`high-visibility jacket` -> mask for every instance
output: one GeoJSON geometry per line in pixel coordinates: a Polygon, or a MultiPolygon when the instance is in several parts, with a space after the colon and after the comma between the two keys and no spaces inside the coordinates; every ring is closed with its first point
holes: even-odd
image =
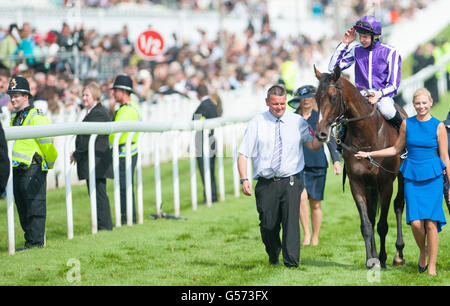
{"type": "MultiPolygon", "coordinates": [[[[142,121],[142,116],[140,107],[137,102],[130,100],[130,102],[121,105],[117,111],[115,115],[114,121],[142,121]]],[[[119,140],[119,157],[125,157],[126,151],[125,145],[128,137],[128,132],[122,134],[119,140]]],[[[137,133],[132,137],[131,154],[133,155],[137,154],[137,144],[139,133],[137,133]]],[[[110,144],[112,145],[114,140],[115,134],[110,134],[109,139],[110,144]]]]}
{"type": "MultiPolygon", "coordinates": [[[[42,158],[41,166],[43,171],[48,171],[48,169],[52,169],[57,158],[57,152],[54,146],[52,137],[45,137],[41,138],[20,139],[15,141],[12,150],[12,163],[13,167],[17,167],[21,165],[30,166],[33,160],[34,155],[37,154],[42,158]]],[[[46,116],[37,108],[31,108],[28,113],[21,126],[30,126],[35,125],[50,124],[50,119],[46,116]]],[[[17,114],[14,114],[11,120],[10,125],[12,126],[15,118],[17,114]]]]}
{"type": "MultiPolygon", "coordinates": [[[[448,42],[445,42],[443,46],[442,47],[442,48],[444,55],[445,56],[449,54],[450,54],[450,42],[446,41],[448,42]]],[[[448,62],[446,66],[446,70],[450,75],[450,62],[448,62]]]]}
{"type": "Polygon", "coordinates": [[[297,71],[296,66],[294,62],[290,60],[286,60],[288,61],[283,62],[280,67],[281,73],[281,77],[285,84],[285,86],[287,93],[291,95],[294,89],[295,84],[297,79],[297,71]]]}
{"type": "MultiPolygon", "coordinates": [[[[434,61],[435,65],[440,63],[441,60],[444,54],[443,49],[441,49],[441,47],[436,46],[433,51],[432,54],[433,58],[434,56],[434,61]]],[[[441,70],[439,70],[435,73],[435,77],[438,79],[440,79],[442,76],[441,70]]]]}

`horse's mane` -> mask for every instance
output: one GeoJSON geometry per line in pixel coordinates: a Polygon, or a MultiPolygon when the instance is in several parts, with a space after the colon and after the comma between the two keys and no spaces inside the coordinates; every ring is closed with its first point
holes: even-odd
{"type": "MultiPolygon", "coordinates": [[[[343,90],[345,88],[349,89],[353,96],[359,99],[362,104],[367,104],[367,106],[369,106],[368,102],[366,98],[360,94],[360,91],[356,88],[357,87],[348,80],[346,78],[340,77],[339,79],[342,85],[343,90]]],[[[327,73],[322,73],[322,75],[320,79],[318,88],[317,93],[321,93],[322,94],[326,93],[330,82],[331,81],[333,80],[333,74],[327,73]]]]}

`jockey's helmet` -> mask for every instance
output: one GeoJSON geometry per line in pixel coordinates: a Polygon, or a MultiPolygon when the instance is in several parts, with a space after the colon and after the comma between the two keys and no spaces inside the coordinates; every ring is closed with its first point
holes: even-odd
{"type": "Polygon", "coordinates": [[[382,28],[381,23],[376,17],[372,16],[365,16],[359,20],[355,23],[354,27],[358,33],[362,34],[381,35],[382,32],[382,28]]]}

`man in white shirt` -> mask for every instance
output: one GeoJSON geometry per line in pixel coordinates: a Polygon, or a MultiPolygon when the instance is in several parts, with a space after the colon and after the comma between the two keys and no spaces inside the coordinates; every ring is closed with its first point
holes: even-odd
{"type": "Polygon", "coordinates": [[[267,91],[266,104],[269,110],[253,118],[249,123],[242,143],[239,149],[238,166],[243,193],[248,196],[252,195],[251,178],[247,177],[247,159],[252,157],[252,162],[254,177],[258,182],[255,187],[255,195],[262,239],[269,257],[269,263],[275,265],[279,263],[278,257],[282,248],[283,252],[283,264],[288,267],[298,267],[300,252],[299,201],[302,188],[302,171],[304,167],[303,142],[311,150],[317,151],[323,145],[314,136],[314,131],[302,116],[286,111],[286,89],[280,85],[274,85],[267,91]],[[280,241],[280,230],[283,226],[283,239],[280,241]]]}

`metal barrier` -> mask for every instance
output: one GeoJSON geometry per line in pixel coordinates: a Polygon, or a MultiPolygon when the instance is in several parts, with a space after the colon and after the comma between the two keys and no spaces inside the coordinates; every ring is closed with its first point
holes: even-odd
{"type": "MultiPolygon", "coordinates": [[[[178,133],[185,132],[189,133],[191,201],[193,210],[197,210],[196,180],[195,141],[195,132],[203,130],[204,140],[204,150],[203,159],[205,171],[205,183],[206,203],[207,207],[212,205],[210,178],[208,137],[210,129],[215,129],[219,151],[217,152],[218,164],[219,188],[220,200],[224,202],[225,192],[223,162],[224,155],[230,153],[233,160],[233,177],[234,195],[239,197],[239,176],[237,170],[237,137],[244,129],[237,129],[236,124],[247,123],[254,115],[247,116],[220,118],[183,122],[163,123],[128,122],[88,123],[62,123],[43,125],[38,129],[30,126],[5,128],[5,136],[8,141],[9,155],[12,155],[13,140],[31,138],[65,136],[64,151],[64,164],[66,196],[67,230],[68,240],[74,237],[73,228],[71,178],[70,152],[68,150],[73,139],[73,135],[82,135],[91,134],[89,145],[89,165],[91,218],[92,234],[97,234],[97,220],[95,180],[95,140],[97,135],[118,133],[114,137],[113,151],[115,224],[121,226],[120,212],[118,140],[122,132],[131,132],[127,138],[126,153],[127,226],[132,226],[132,205],[131,140],[135,132],[146,133],[157,133],[153,148],[156,156],[154,165],[156,197],[156,212],[160,216],[162,199],[159,151],[159,138],[166,133],[174,132],[178,133]],[[231,151],[223,151],[223,137],[225,132],[229,133],[233,140],[231,144],[231,151]]],[[[172,155],[174,196],[174,213],[177,218],[180,214],[180,202],[178,168],[178,157],[179,137],[171,137],[173,151],[172,155]]],[[[15,250],[13,192],[12,179],[12,170],[7,187],[7,206],[9,253],[14,254],[15,250]]],[[[138,223],[143,223],[143,212],[142,149],[142,141],[139,141],[139,157],[137,165],[137,189],[138,223]]]]}
{"type": "Polygon", "coordinates": [[[415,114],[415,111],[412,102],[413,94],[416,89],[424,87],[424,82],[432,77],[437,73],[440,72],[441,76],[438,80],[438,86],[439,96],[442,97],[448,92],[446,76],[447,72],[446,69],[450,62],[450,54],[447,54],[446,56],[440,59],[439,63],[432,66],[428,66],[418,72],[414,75],[406,79],[401,81],[400,87],[398,91],[406,102],[404,108],[408,115],[411,116],[415,114]]]}

